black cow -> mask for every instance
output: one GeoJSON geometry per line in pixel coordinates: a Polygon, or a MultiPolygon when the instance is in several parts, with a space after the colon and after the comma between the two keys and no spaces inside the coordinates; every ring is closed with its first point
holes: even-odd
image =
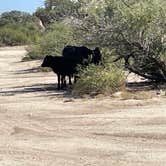
{"type": "MultiPolygon", "coordinates": [[[[74,46],[69,45],[65,46],[62,52],[62,56],[70,60],[74,61],[78,64],[80,64],[86,66],[91,63],[98,65],[100,63],[101,63],[102,56],[99,48],[97,47],[93,50],[90,49],[84,46],[74,46]]],[[[69,76],[69,82],[71,85],[71,76],[69,76]]],[[[75,83],[76,81],[76,76],[75,78],[75,83]]]]}
{"type": "Polygon", "coordinates": [[[61,56],[55,56],[47,55],[44,59],[42,65],[40,66],[44,67],[48,67],[52,68],[53,71],[57,74],[58,80],[58,87],[56,88],[61,89],[66,86],[65,76],[69,76],[69,78],[74,74],[76,73],[76,68],[77,64],[76,61],[72,60],[69,59],[61,56]]]}
{"type": "Polygon", "coordinates": [[[68,45],[65,47],[64,48],[62,52],[63,57],[65,57],[69,59],[75,60],[78,64],[88,65],[90,63],[99,64],[101,60],[102,56],[100,51],[98,47],[97,47],[93,50],[90,49],[84,46],[74,46],[68,45]]]}

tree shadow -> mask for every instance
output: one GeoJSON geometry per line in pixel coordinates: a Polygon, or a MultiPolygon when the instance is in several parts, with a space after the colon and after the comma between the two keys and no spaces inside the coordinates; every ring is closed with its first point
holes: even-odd
{"type": "Polygon", "coordinates": [[[12,96],[24,94],[36,94],[36,97],[52,97],[50,96],[67,98],[71,97],[71,93],[69,88],[62,90],[57,90],[57,84],[32,84],[34,85],[26,86],[18,86],[12,87],[8,90],[1,90],[0,92],[0,96],[12,96]]]}
{"type": "Polygon", "coordinates": [[[39,71],[39,67],[37,67],[33,68],[24,70],[19,70],[14,73],[16,74],[25,74],[34,73],[38,73],[39,71]]]}
{"type": "Polygon", "coordinates": [[[126,87],[128,91],[144,91],[155,90],[159,90],[161,89],[166,90],[166,83],[159,83],[152,81],[144,81],[142,82],[132,82],[126,83],[126,87]]]}

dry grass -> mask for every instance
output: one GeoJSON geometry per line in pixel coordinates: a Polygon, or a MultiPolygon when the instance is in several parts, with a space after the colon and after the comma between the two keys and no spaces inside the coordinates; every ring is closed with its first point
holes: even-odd
{"type": "Polygon", "coordinates": [[[139,100],[152,99],[154,95],[154,93],[152,92],[142,91],[138,92],[124,91],[123,91],[121,95],[121,97],[123,100],[132,99],[139,100]]]}

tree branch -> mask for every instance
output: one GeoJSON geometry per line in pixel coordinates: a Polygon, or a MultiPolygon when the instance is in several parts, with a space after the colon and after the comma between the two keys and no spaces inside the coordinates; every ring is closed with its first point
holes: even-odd
{"type": "Polygon", "coordinates": [[[129,65],[125,67],[129,70],[129,71],[134,73],[138,75],[148,79],[162,82],[166,82],[166,78],[154,76],[149,76],[151,75],[144,74],[134,69],[132,66],[129,65]]]}

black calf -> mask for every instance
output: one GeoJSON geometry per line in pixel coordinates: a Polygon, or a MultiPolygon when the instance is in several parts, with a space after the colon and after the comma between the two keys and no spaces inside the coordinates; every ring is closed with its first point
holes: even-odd
{"type": "Polygon", "coordinates": [[[75,72],[76,74],[76,69],[77,63],[75,61],[68,59],[64,57],[56,56],[47,55],[44,59],[42,65],[40,66],[44,67],[48,67],[52,68],[53,71],[57,74],[58,80],[58,87],[56,88],[61,89],[66,86],[65,76],[69,76],[70,78],[75,72]]]}

